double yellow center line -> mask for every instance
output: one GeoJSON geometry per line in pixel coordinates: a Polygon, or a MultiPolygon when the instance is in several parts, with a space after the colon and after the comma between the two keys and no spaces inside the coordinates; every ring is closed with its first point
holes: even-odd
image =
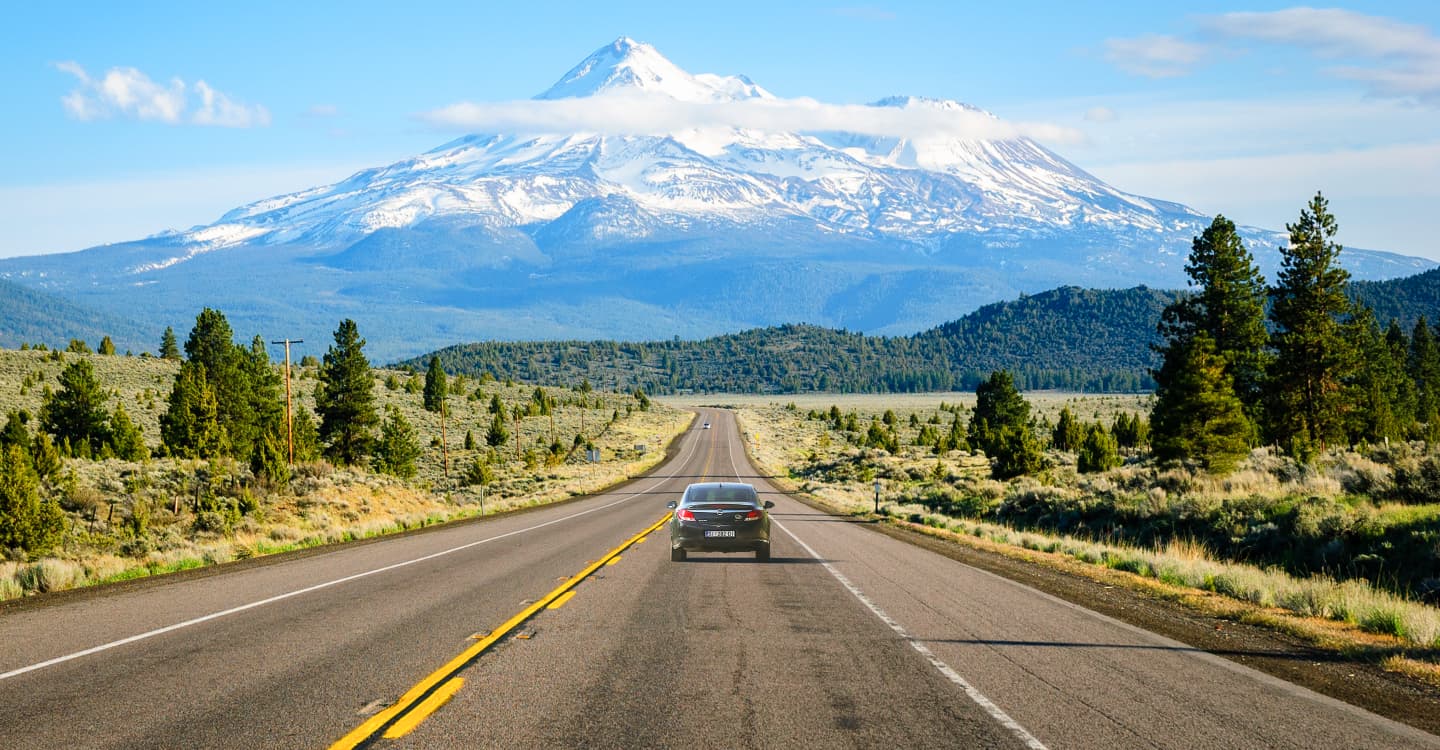
{"type": "Polygon", "coordinates": [[[330,750],[350,750],[371,741],[383,728],[385,738],[394,739],[406,735],[450,699],[463,684],[463,679],[455,676],[493,645],[535,614],[568,595],[573,595],[572,589],[591,574],[617,559],[622,552],[665,524],[671,516],[668,512],[656,522],[618,546],[555,589],[516,615],[416,684],[395,703],[370,718],[330,746],[330,750]]]}

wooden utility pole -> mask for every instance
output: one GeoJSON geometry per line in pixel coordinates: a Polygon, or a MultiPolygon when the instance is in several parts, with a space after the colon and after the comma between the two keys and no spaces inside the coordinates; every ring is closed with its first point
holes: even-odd
{"type": "Polygon", "coordinates": [[[441,397],[440,410],[442,434],[442,449],[444,474],[448,481],[449,464],[448,441],[446,434],[446,404],[447,398],[441,397]]]}
{"type": "Polygon", "coordinates": [[[287,339],[279,341],[271,341],[272,344],[283,344],[285,348],[285,373],[286,395],[286,412],[288,459],[288,464],[294,464],[293,422],[292,411],[292,403],[290,353],[290,344],[295,343],[303,343],[303,340],[294,340],[287,339]]]}

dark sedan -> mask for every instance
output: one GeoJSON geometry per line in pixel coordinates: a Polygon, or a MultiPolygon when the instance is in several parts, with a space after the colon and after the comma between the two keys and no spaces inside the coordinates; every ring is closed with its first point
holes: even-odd
{"type": "Polygon", "coordinates": [[[679,501],[667,503],[667,507],[674,509],[670,522],[672,561],[684,561],[689,551],[735,552],[753,551],[757,560],[768,560],[770,555],[770,519],[767,510],[773,506],[773,502],[760,500],[754,487],[748,484],[715,482],[690,484],[679,501]]]}

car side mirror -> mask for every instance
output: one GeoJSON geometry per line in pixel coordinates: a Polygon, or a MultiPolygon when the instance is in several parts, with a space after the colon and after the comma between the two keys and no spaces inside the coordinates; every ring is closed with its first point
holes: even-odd
{"type": "Polygon", "coordinates": [[[677,501],[670,501],[665,505],[669,509],[673,509],[677,507],[677,501]]]}
{"type": "Polygon", "coordinates": [[[767,509],[775,507],[773,501],[768,501],[768,500],[764,502],[763,507],[767,509]]]}

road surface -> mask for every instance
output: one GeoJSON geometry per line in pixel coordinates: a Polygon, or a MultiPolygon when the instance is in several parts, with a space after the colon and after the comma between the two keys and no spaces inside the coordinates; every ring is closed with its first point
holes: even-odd
{"type": "Polygon", "coordinates": [[[296,556],[25,603],[0,613],[0,748],[648,747],[1161,748],[1440,748],[1435,737],[872,531],[859,521],[829,516],[775,492],[747,463],[730,413],[705,409],[656,473],[609,493],[553,507],[296,556]],[[669,561],[663,506],[693,480],[752,481],[775,503],[772,560],[760,564],[749,554],[692,553],[687,563],[669,561]]]}

